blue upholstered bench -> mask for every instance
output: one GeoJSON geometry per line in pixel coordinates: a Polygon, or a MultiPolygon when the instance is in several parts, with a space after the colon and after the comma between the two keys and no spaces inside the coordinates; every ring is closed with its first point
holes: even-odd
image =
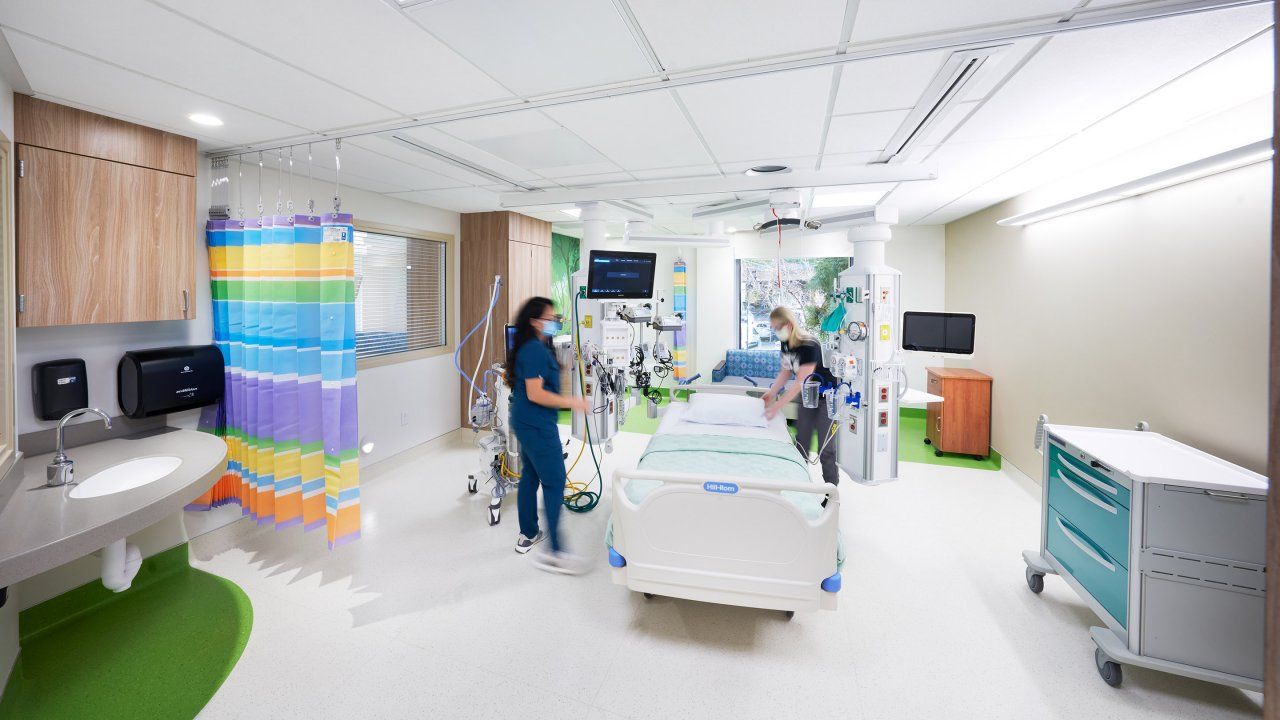
{"type": "Polygon", "coordinates": [[[713,369],[712,376],[713,382],[730,382],[740,384],[749,384],[753,381],[766,388],[774,381],[781,367],[780,351],[774,350],[750,349],[729,349],[726,354],[726,358],[713,369]]]}

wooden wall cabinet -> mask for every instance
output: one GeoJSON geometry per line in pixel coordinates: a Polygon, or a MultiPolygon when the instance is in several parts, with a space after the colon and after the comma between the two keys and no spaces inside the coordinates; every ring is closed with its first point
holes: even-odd
{"type": "Polygon", "coordinates": [[[196,251],[195,188],[195,140],[15,94],[15,123],[17,146],[16,212],[18,325],[23,327],[188,319],[195,317],[195,255],[196,251]]]}
{"type": "Polygon", "coordinates": [[[964,368],[929,367],[926,392],[944,397],[944,402],[927,404],[926,443],[933,445],[937,456],[945,453],[966,454],[985,459],[990,451],[991,401],[992,377],[978,371],[964,368]]]}
{"type": "MultiPolygon", "coordinates": [[[[549,296],[551,268],[551,223],[512,212],[463,213],[461,221],[460,264],[460,327],[464,334],[483,318],[488,306],[494,275],[502,276],[502,286],[493,314],[482,371],[493,363],[505,361],[504,327],[515,318],[521,305],[531,296],[549,296]]],[[[458,361],[470,374],[477,364],[483,339],[477,332],[463,348],[458,361]]],[[[461,379],[461,423],[464,428],[469,425],[468,384],[461,379]]]]}

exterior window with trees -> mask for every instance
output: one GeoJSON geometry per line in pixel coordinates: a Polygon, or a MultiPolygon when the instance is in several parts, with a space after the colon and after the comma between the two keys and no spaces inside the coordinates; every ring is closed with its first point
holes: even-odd
{"type": "Polygon", "coordinates": [[[739,348],[779,349],[780,343],[770,328],[769,314],[774,307],[783,306],[790,308],[801,319],[808,331],[823,340],[826,334],[820,331],[820,324],[823,317],[834,308],[834,301],[828,298],[840,273],[850,266],[850,257],[827,257],[820,258],[745,258],[738,261],[740,313],[739,348]]]}

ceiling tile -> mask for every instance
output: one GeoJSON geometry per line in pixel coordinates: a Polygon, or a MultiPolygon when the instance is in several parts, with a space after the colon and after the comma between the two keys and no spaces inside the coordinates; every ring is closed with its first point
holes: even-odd
{"type": "Polygon", "coordinates": [[[621,172],[609,172],[596,174],[587,174],[571,176],[561,176],[555,177],[555,182],[561,186],[570,187],[592,187],[610,184],[635,182],[629,173],[621,172]]]}
{"type": "Polygon", "coordinates": [[[601,162],[585,163],[537,169],[544,177],[562,182],[564,178],[569,178],[592,175],[615,174],[621,174],[621,169],[616,165],[606,161],[601,162]]]}
{"type": "Polygon", "coordinates": [[[430,191],[396,192],[387,194],[392,197],[441,208],[445,208],[460,212],[481,212],[501,209],[498,194],[478,188],[463,188],[430,191]]]}
{"type": "Polygon", "coordinates": [[[595,0],[467,0],[463,2],[440,2],[412,7],[407,12],[413,19],[511,90],[525,97],[551,92],[635,79],[650,75],[653,71],[612,3],[595,0]]]}
{"type": "Polygon", "coordinates": [[[832,117],[825,150],[832,153],[849,153],[884,150],[889,141],[910,112],[906,110],[889,111],[832,117]]]}
{"type": "MultiPolygon", "coordinates": [[[[537,173],[498,157],[432,127],[417,127],[395,133],[415,140],[428,146],[448,153],[478,167],[512,180],[534,180],[540,177],[537,173]]],[[[492,182],[492,178],[482,177],[476,184],[485,184],[492,182]]],[[[451,176],[462,177],[453,172],[443,173],[451,176]]],[[[430,169],[436,169],[429,165],[425,165],[430,169]]],[[[396,144],[394,140],[387,141],[396,144]]]]}
{"type": "Polygon", "coordinates": [[[1046,16],[1061,16],[1078,4],[1078,0],[984,0],[980,2],[957,2],[953,0],[860,0],[851,40],[855,43],[886,38],[927,34],[1046,16]]]}
{"type": "Polygon", "coordinates": [[[678,92],[717,160],[721,162],[748,161],[768,157],[810,155],[817,154],[831,83],[831,68],[820,68],[810,70],[770,74],[682,88],[678,92]]]}
{"type": "Polygon", "coordinates": [[[839,44],[846,0],[789,0],[785,3],[769,0],[629,0],[629,5],[665,70],[677,70],[758,60],[815,50],[830,50],[839,44]]]}
{"type": "Polygon", "coordinates": [[[746,161],[725,163],[720,166],[726,175],[740,174],[757,165],[782,165],[797,170],[810,170],[816,168],[818,157],[814,155],[794,157],[763,157],[746,161]]]}
{"type": "Polygon", "coordinates": [[[910,108],[914,107],[928,85],[940,69],[950,53],[946,51],[916,53],[855,61],[844,65],[833,115],[910,108]]]}
{"type": "Polygon", "coordinates": [[[5,31],[5,36],[34,92],[55,101],[68,103],[185,135],[213,140],[221,145],[246,143],[271,138],[282,138],[303,134],[304,128],[280,122],[225,102],[208,98],[169,84],[128,72],[20,33],[5,31]],[[206,112],[221,118],[225,124],[220,127],[196,126],[185,117],[192,112],[206,112]]]}
{"type": "Polygon", "coordinates": [[[564,174],[584,174],[592,172],[615,171],[619,169],[588,144],[568,130],[558,126],[548,129],[533,131],[520,134],[475,141],[471,143],[481,150],[520,166],[548,175],[545,168],[556,168],[564,174]],[[585,166],[596,167],[607,164],[604,170],[579,169],[585,166]]]}
{"type": "MultiPolygon", "coordinates": [[[[395,119],[399,113],[364,99],[342,88],[265,56],[214,31],[143,0],[121,0],[109,3],[85,3],[72,0],[45,0],[41,2],[0,3],[0,24],[121,67],[113,69],[118,77],[127,74],[123,67],[209,97],[221,98],[273,118],[318,132],[369,122],[395,119]]],[[[144,118],[152,110],[144,105],[134,112],[144,118]]]]}
{"type": "Polygon", "coordinates": [[[881,153],[877,151],[862,152],[839,154],[827,154],[822,157],[822,168],[839,167],[845,167],[859,165],[866,165],[876,161],[881,153]]]}
{"type": "Polygon", "coordinates": [[[304,68],[406,115],[417,115],[511,97],[498,83],[386,3],[363,0],[307,0],[305,13],[295,3],[257,0],[157,0],[163,4],[210,27],[228,30],[228,18],[234,18],[237,38],[298,67],[304,68]],[[331,43],[316,41],[332,34],[340,27],[342,43],[350,49],[376,48],[376,52],[335,52],[331,43]],[[288,31],[252,33],[238,31],[243,28],[280,28],[288,31]]]}
{"type": "Polygon", "coordinates": [[[715,177],[720,176],[720,172],[715,165],[698,165],[694,166],[658,168],[643,170],[632,170],[631,174],[640,180],[658,180],[701,177],[715,177]]]}
{"type": "Polygon", "coordinates": [[[523,110],[519,111],[443,123],[434,127],[459,139],[471,143],[479,141],[505,137],[546,130],[554,130],[559,126],[540,110],[523,110]]]}
{"type": "Polygon", "coordinates": [[[1253,6],[1055,36],[954,134],[953,141],[966,142],[1049,135],[1065,137],[1174,78],[1271,24],[1271,7],[1253,6]]]}
{"type": "Polygon", "coordinates": [[[651,92],[550,108],[545,113],[589,143],[614,162],[628,170],[705,164],[711,160],[671,94],[667,92],[651,92]]]}

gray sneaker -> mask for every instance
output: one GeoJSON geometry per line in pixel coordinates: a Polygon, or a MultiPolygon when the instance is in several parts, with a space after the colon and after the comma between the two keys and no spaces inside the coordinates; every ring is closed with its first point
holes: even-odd
{"type": "Polygon", "coordinates": [[[515,546],[515,552],[522,554],[528,553],[534,545],[542,541],[545,537],[544,533],[539,531],[535,537],[529,538],[519,533],[515,546]]]}
{"type": "Polygon", "coordinates": [[[535,567],[550,572],[571,575],[580,575],[585,573],[588,568],[584,558],[564,551],[556,552],[547,547],[536,555],[534,561],[535,567]]]}

